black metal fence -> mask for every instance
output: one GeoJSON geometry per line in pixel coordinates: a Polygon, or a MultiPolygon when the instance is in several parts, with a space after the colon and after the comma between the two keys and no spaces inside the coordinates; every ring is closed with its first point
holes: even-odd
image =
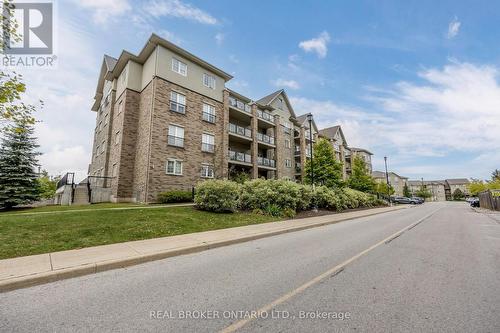
{"type": "Polygon", "coordinates": [[[482,192],[478,194],[478,196],[480,203],[480,207],[492,210],[495,210],[500,211],[500,190],[488,190],[482,192]]]}
{"type": "Polygon", "coordinates": [[[68,185],[73,185],[74,183],[74,173],[67,173],[58,181],[57,185],[57,189],[58,189],[63,186],[68,185]]]}

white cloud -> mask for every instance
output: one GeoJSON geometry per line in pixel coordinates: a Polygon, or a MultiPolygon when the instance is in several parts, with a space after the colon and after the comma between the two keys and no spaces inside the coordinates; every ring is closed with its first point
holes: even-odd
{"type": "Polygon", "coordinates": [[[218,23],[217,19],[208,13],[190,4],[181,2],[180,0],[152,0],[144,6],[144,10],[150,15],[157,18],[164,16],[168,16],[187,19],[195,21],[204,24],[213,25],[218,23]]]}
{"type": "Polygon", "coordinates": [[[169,31],[162,29],[157,31],[158,35],[168,40],[169,41],[178,45],[181,45],[183,42],[180,38],[173,33],[169,31]]]}
{"type": "Polygon", "coordinates": [[[272,84],[277,87],[284,87],[296,90],[300,88],[300,86],[298,82],[294,80],[288,80],[280,78],[277,79],[272,81],[272,84]]]}
{"type": "Polygon", "coordinates": [[[456,16],[449,24],[448,28],[447,37],[449,39],[451,39],[457,36],[459,32],[461,24],[461,23],[456,16]]]}
{"type": "Polygon", "coordinates": [[[225,36],[224,34],[219,32],[215,36],[215,40],[217,44],[218,45],[222,45],[222,44],[224,41],[225,36]]]}
{"type": "Polygon", "coordinates": [[[69,171],[75,172],[75,180],[80,181],[86,177],[88,169],[86,167],[90,162],[90,155],[83,146],[76,146],[64,148],[60,146],[56,146],[42,155],[39,160],[43,168],[49,170],[49,174],[54,175],[62,175],[69,171]]]}
{"type": "Polygon", "coordinates": [[[312,112],[321,127],[342,124],[349,145],[357,145],[373,150],[381,156],[391,154],[392,165],[401,167],[403,171],[424,173],[437,176],[466,176],[487,177],[500,155],[500,150],[496,144],[500,130],[500,97],[499,68],[490,66],[454,62],[441,68],[434,68],[423,70],[417,74],[424,82],[420,84],[400,81],[389,88],[370,89],[367,99],[374,106],[363,108],[357,108],[336,104],[330,101],[319,101],[296,97],[291,99],[297,113],[312,112]],[[444,164],[437,167],[429,161],[437,161],[444,164]],[[492,158],[496,159],[494,164],[492,158]]]}
{"type": "Polygon", "coordinates": [[[330,37],[328,33],[329,32],[323,31],[318,37],[310,39],[311,40],[302,41],[299,43],[299,47],[303,49],[306,52],[315,52],[319,58],[323,58],[326,57],[327,53],[328,50],[327,45],[330,41],[330,37]]]}
{"type": "Polygon", "coordinates": [[[233,54],[230,54],[229,56],[229,60],[233,63],[237,64],[239,63],[239,59],[233,54]]]}
{"type": "Polygon", "coordinates": [[[93,16],[93,20],[97,23],[102,24],[106,23],[109,18],[122,15],[131,9],[131,7],[128,0],[76,0],[75,3],[84,8],[89,9],[94,11],[93,16]]]}

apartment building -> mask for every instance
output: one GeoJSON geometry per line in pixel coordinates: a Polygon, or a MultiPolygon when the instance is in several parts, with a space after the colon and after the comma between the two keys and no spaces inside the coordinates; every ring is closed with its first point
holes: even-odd
{"type": "Polygon", "coordinates": [[[422,186],[430,192],[431,196],[430,201],[439,201],[452,200],[454,191],[458,189],[466,196],[470,195],[467,185],[470,183],[468,179],[464,178],[459,178],[457,179],[433,180],[434,181],[413,180],[408,182],[409,188],[412,193],[419,191],[422,187],[422,186]]]}
{"type": "MultiPolygon", "coordinates": [[[[399,196],[403,196],[404,194],[404,186],[408,184],[408,178],[406,177],[401,176],[393,172],[388,172],[389,183],[393,188],[395,192],[394,195],[399,196]]],[[[377,183],[386,183],[387,181],[386,173],[385,172],[377,171],[373,171],[372,176],[377,183]]]]}
{"type": "Polygon", "coordinates": [[[199,180],[207,178],[230,178],[243,172],[252,178],[283,178],[300,181],[303,177],[303,165],[311,150],[310,130],[314,141],[319,131],[315,124],[309,129],[308,114],[297,117],[285,91],[281,89],[256,101],[225,87],[226,82],[232,79],[231,75],[162,38],[153,34],[137,56],[124,50],[118,59],[104,55],[92,110],[97,113],[92,158],[89,168],[89,178],[102,187],[109,188],[110,201],[155,202],[158,193],[174,189],[191,189],[199,180]]]}
{"type": "Polygon", "coordinates": [[[334,150],[335,156],[337,160],[342,162],[343,168],[343,178],[346,179],[347,177],[347,171],[349,166],[346,162],[346,154],[349,150],[348,145],[341,127],[338,125],[327,128],[319,130],[319,137],[325,138],[326,140],[330,141],[334,150]]]}
{"type": "Polygon", "coordinates": [[[372,160],[373,153],[367,150],[362,148],[348,147],[346,150],[345,155],[346,173],[348,178],[350,175],[352,170],[351,169],[352,161],[355,157],[359,157],[365,162],[368,171],[371,175],[372,171],[372,160]]]}

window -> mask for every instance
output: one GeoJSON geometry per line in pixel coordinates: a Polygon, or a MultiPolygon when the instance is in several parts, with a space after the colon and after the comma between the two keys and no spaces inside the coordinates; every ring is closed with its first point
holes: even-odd
{"type": "Polygon", "coordinates": [[[167,161],[166,170],[166,174],[178,175],[182,175],[183,162],[180,160],[179,160],[172,159],[167,161]]]}
{"type": "Polygon", "coordinates": [[[99,154],[99,150],[100,146],[98,145],[96,147],[95,156],[96,158],[99,154]]]}
{"type": "Polygon", "coordinates": [[[208,122],[215,123],[216,119],[215,112],[215,107],[212,105],[207,104],[203,104],[203,110],[202,119],[208,122]]]}
{"type": "Polygon", "coordinates": [[[106,147],[105,146],[105,141],[102,141],[101,149],[101,153],[104,153],[106,147]]]}
{"type": "Polygon", "coordinates": [[[174,146],[183,147],[184,145],[184,128],[179,126],[173,125],[169,125],[168,134],[168,144],[174,146]]]}
{"type": "Polygon", "coordinates": [[[100,121],[98,125],[98,130],[100,131],[102,127],[102,121],[100,121]]]}
{"type": "Polygon", "coordinates": [[[215,150],[215,136],[210,134],[204,133],[202,135],[202,151],[207,152],[211,152],[212,154],[215,150]]]}
{"type": "Polygon", "coordinates": [[[289,159],[285,159],[285,165],[286,167],[291,168],[291,160],[289,159]]]}
{"type": "Polygon", "coordinates": [[[214,76],[204,73],[203,76],[203,82],[204,86],[208,87],[212,89],[215,89],[216,81],[214,76]]]}
{"type": "Polygon", "coordinates": [[[112,167],[112,177],[116,177],[117,175],[117,163],[114,163],[112,167]]]}
{"type": "Polygon", "coordinates": [[[285,139],[285,147],[287,148],[291,148],[290,144],[290,140],[289,139],[285,139]]]}
{"type": "Polygon", "coordinates": [[[106,114],[104,118],[104,124],[105,126],[108,122],[108,114],[106,114]]]}
{"type": "Polygon", "coordinates": [[[183,95],[174,91],[171,92],[170,103],[170,110],[176,112],[184,114],[185,113],[186,105],[186,100],[185,95],[183,95]]]}
{"type": "Polygon", "coordinates": [[[123,101],[120,101],[118,107],[118,114],[120,114],[123,110],[123,101]]]}
{"type": "Polygon", "coordinates": [[[184,63],[174,58],[172,60],[172,71],[173,71],[184,76],[187,76],[187,65],[184,63]]]}
{"type": "Polygon", "coordinates": [[[119,143],[120,139],[120,131],[117,131],[115,134],[115,145],[119,143]]]}
{"type": "Polygon", "coordinates": [[[212,165],[206,164],[202,164],[201,173],[201,177],[206,178],[214,178],[214,169],[212,165]]]}

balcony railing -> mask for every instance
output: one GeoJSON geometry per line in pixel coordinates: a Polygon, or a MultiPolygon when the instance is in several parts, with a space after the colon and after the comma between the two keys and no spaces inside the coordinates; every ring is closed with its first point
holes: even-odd
{"type": "Polygon", "coordinates": [[[216,121],[216,116],[212,114],[205,112],[202,113],[202,118],[203,120],[211,123],[215,123],[216,121]]]}
{"type": "Polygon", "coordinates": [[[203,152],[208,152],[213,153],[215,150],[215,145],[213,144],[206,143],[202,143],[202,148],[201,148],[203,152]]]}
{"type": "Polygon", "coordinates": [[[295,156],[299,156],[301,151],[299,146],[295,146],[295,153],[294,151],[295,156]]]}
{"type": "Polygon", "coordinates": [[[275,160],[262,157],[258,157],[257,164],[258,162],[258,165],[269,167],[273,167],[274,169],[276,162],[275,164],[275,160]]]}
{"type": "Polygon", "coordinates": [[[251,109],[249,105],[235,98],[230,96],[229,99],[229,104],[230,106],[245,112],[250,113],[251,113],[251,109]]]}
{"type": "Polygon", "coordinates": [[[185,114],[186,105],[178,103],[174,101],[170,101],[170,109],[171,111],[183,114],[185,114]]]}
{"type": "Polygon", "coordinates": [[[184,138],[182,137],[180,137],[168,135],[168,145],[176,146],[179,147],[183,147],[184,145],[184,138]]]}
{"type": "Polygon", "coordinates": [[[252,163],[252,159],[250,154],[242,153],[243,152],[238,152],[231,150],[228,151],[228,156],[230,160],[235,161],[247,163],[252,163]]]}
{"type": "Polygon", "coordinates": [[[272,114],[268,112],[260,110],[257,110],[257,115],[258,117],[267,121],[272,122],[274,121],[274,118],[272,114]]]}
{"type": "Polygon", "coordinates": [[[250,138],[252,137],[252,135],[251,130],[231,123],[229,123],[229,132],[250,138]]]}
{"type": "Polygon", "coordinates": [[[261,142],[273,145],[275,144],[275,138],[261,133],[257,133],[257,140],[261,142]]]}

